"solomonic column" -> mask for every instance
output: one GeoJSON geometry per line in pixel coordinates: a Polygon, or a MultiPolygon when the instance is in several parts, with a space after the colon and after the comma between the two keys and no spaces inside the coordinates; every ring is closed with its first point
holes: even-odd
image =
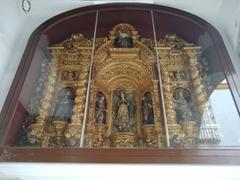
{"type": "Polygon", "coordinates": [[[66,142],[67,146],[79,146],[80,138],[81,134],[82,122],[83,121],[86,96],[86,92],[88,75],[89,63],[88,58],[87,61],[83,61],[81,65],[81,73],[79,76],[79,81],[77,85],[77,87],[74,105],[72,119],[71,124],[69,124],[67,129],[65,132],[66,142]]]}
{"type": "Polygon", "coordinates": [[[167,119],[168,124],[175,124],[177,123],[176,120],[174,107],[173,100],[173,96],[171,91],[171,87],[170,83],[169,74],[166,67],[165,67],[163,63],[161,66],[162,79],[163,85],[163,91],[165,104],[167,119]]]}
{"type": "Polygon", "coordinates": [[[207,95],[203,80],[203,79],[199,70],[199,64],[198,59],[200,47],[188,47],[190,48],[185,47],[185,49],[190,58],[189,61],[189,65],[191,77],[193,85],[193,97],[195,101],[196,101],[199,118],[198,120],[200,120],[203,112],[206,107],[207,99],[207,95]]]}
{"type": "Polygon", "coordinates": [[[163,91],[165,103],[165,108],[167,119],[167,127],[169,132],[170,146],[174,146],[174,142],[173,144],[174,138],[182,139],[183,135],[181,126],[178,123],[177,125],[175,110],[173,99],[172,87],[170,78],[169,77],[169,73],[166,67],[165,62],[162,62],[161,68],[163,87],[163,91]]]}
{"type": "Polygon", "coordinates": [[[58,53],[57,51],[53,53],[54,58],[53,58],[51,63],[49,64],[50,70],[50,71],[46,84],[45,84],[42,96],[42,99],[40,103],[40,107],[38,112],[38,116],[36,117],[36,121],[34,124],[30,125],[30,130],[28,134],[28,140],[30,144],[36,144],[41,145],[41,144],[43,140],[44,130],[46,123],[48,120],[50,116],[50,114],[51,104],[55,88],[55,85],[57,77],[57,65],[58,57],[58,53]]]}
{"type": "Polygon", "coordinates": [[[158,85],[159,84],[158,80],[153,80],[153,93],[152,100],[154,109],[154,118],[155,116],[154,128],[151,127],[151,125],[145,125],[145,127],[143,130],[146,137],[145,136],[145,141],[149,143],[148,144],[150,143],[151,146],[149,147],[155,147],[157,144],[157,147],[162,147],[163,141],[164,143],[164,138],[162,135],[163,131],[162,128],[161,119],[160,104],[159,97],[160,97],[158,85]],[[156,138],[154,138],[154,129],[155,131],[157,136],[157,142],[154,142],[154,141],[156,138]]]}
{"type": "Polygon", "coordinates": [[[190,147],[194,147],[198,145],[199,135],[199,130],[201,122],[201,118],[205,108],[206,108],[207,99],[207,95],[201,75],[200,71],[199,70],[199,64],[198,59],[199,55],[200,47],[186,47],[184,48],[189,57],[189,69],[192,81],[193,91],[192,97],[196,105],[197,112],[195,121],[186,122],[183,124],[183,128],[185,133],[186,138],[186,142],[185,144],[187,148],[190,147]]]}

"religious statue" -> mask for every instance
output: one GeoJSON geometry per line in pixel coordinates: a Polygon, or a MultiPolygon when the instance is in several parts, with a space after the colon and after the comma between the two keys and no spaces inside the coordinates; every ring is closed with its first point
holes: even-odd
{"type": "Polygon", "coordinates": [[[120,32],[119,30],[118,35],[115,40],[114,43],[114,47],[119,48],[132,48],[133,46],[133,40],[128,33],[123,31],[124,32],[120,32]]]}
{"type": "Polygon", "coordinates": [[[53,116],[53,120],[56,121],[64,121],[70,123],[71,121],[72,112],[74,104],[74,95],[71,89],[67,88],[66,88],[59,92],[59,93],[57,101],[54,112],[53,116]]]}
{"type": "Polygon", "coordinates": [[[178,123],[182,122],[191,121],[193,120],[193,114],[192,112],[190,100],[187,100],[187,96],[189,96],[188,99],[190,96],[190,94],[188,94],[188,90],[187,92],[181,90],[186,90],[181,88],[182,89],[177,89],[179,90],[175,92],[174,97],[174,101],[176,113],[178,123]]]}
{"type": "Polygon", "coordinates": [[[181,147],[181,140],[178,134],[174,134],[171,140],[171,146],[176,148],[181,147]]]}
{"type": "Polygon", "coordinates": [[[63,79],[69,81],[71,81],[78,80],[79,74],[79,73],[74,71],[68,70],[70,71],[65,71],[63,74],[63,79]]]}
{"type": "Polygon", "coordinates": [[[152,93],[149,92],[145,93],[142,99],[142,112],[143,120],[143,124],[154,124],[154,118],[153,107],[152,103],[151,94],[152,93]]]}
{"type": "Polygon", "coordinates": [[[124,93],[121,90],[120,93],[120,99],[118,103],[119,104],[117,112],[116,122],[117,128],[118,128],[120,132],[121,132],[125,131],[123,132],[129,131],[130,125],[130,120],[128,106],[128,102],[126,101],[124,93]]]}
{"type": "Polygon", "coordinates": [[[184,71],[174,71],[170,73],[170,76],[171,80],[176,81],[186,80],[186,76],[184,71]]]}
{"type": "Polygon", "coordinates": [[[106,100],[104,96],[101,92],[98,92],[97,94],[97,98],[95,106],[95,121],[96,123],[105,124],[106,122],[106,100]]]}

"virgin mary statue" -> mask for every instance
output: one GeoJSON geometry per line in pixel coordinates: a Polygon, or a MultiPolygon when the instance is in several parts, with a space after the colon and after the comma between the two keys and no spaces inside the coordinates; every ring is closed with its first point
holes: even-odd
{"type": "Polygon", "coordinates": [[[129,113],[128,108],[128,104],[126,100],[123,92],[121,90],[120,94],[120,98],[119,105],[118,107],[116,120],[119,131],[121,132],[125,131],[123,132],[129,131],[130,123],[129,113]]]}

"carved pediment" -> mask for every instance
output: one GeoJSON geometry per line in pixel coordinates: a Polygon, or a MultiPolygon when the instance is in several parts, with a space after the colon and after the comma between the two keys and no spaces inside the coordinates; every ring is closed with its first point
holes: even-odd
{"type": "Polygon", "coordinates": [[[97,74],[96,73],[96,78],[103,82],[105,84],[109,84],[112,80],[117,78],[121,79],[124,78],[129,79],[127,78],[135,79],[133,80],[140,83],[138,84],[141,84],[146,80],[149,78],[149,74],[143,69],[140,67],[135,67],[134,64],[126,63],[119,63],[117,64],[111,64],[111,66],[103,69],[97,74]]]}
{"type": "Polygon", "coordinates": [[[110,40],[114,40],[119,34],[120,33],[125,33],[132,37],[135,40],[139,38],[138,32],[132,25],[124,23],[120,23],[122,24],[115,25],[111,31],[110,30],[109,36],[110,40]]]}

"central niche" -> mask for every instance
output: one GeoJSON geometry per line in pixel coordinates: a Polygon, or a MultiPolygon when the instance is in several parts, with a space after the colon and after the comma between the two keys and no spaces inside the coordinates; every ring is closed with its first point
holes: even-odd
{"type": "Polygon", "coordinates": [[[112,132],[136,132],[136,124],[137,120],[136,111],[136,91],[124,90],[117,90],[113,92],[112,103],[112,120],[113,124],[112,128],[112,132]]]}
{"type": "MultiPolygon", "coordinates": [[[[153,111],[157,108],[153,106],[158,102],[153,103],[152,96],[156,102],[159,98],[158,94],[156,74],[154,70],[156,60],[155,60],[153,52],[145,45],[138,40],[138,32],[131,26],[127,24],[118,24],[110,33],[110,41],[101,46],[95,53],[93,78],[91,82],[91,105],[90,109],[94,109],[94,115],[90,121],[92,121],[94,132],[92,145],[88,145],[97,147],[102,146],[109,147],[139,147],[148,146],[145,142],[144,126],[148,127],[151,134],[154,130],[154,112],[155,112],[156,117],[160,117],[159,111],[153,111]]],[[[89,127],[86,133],[89,133],[91,128],[89,127]]],[[[159,128],[161,128],[161,123],[158,123],[159,128]]],[[[89,118],[93,112],[89,112],[89,118]]],[[[160,139],[158,145],[161,146],[161,142],[160,139]]],[[[157,142],[155,142],[153,146],[157,146],[157,142]]]]}

